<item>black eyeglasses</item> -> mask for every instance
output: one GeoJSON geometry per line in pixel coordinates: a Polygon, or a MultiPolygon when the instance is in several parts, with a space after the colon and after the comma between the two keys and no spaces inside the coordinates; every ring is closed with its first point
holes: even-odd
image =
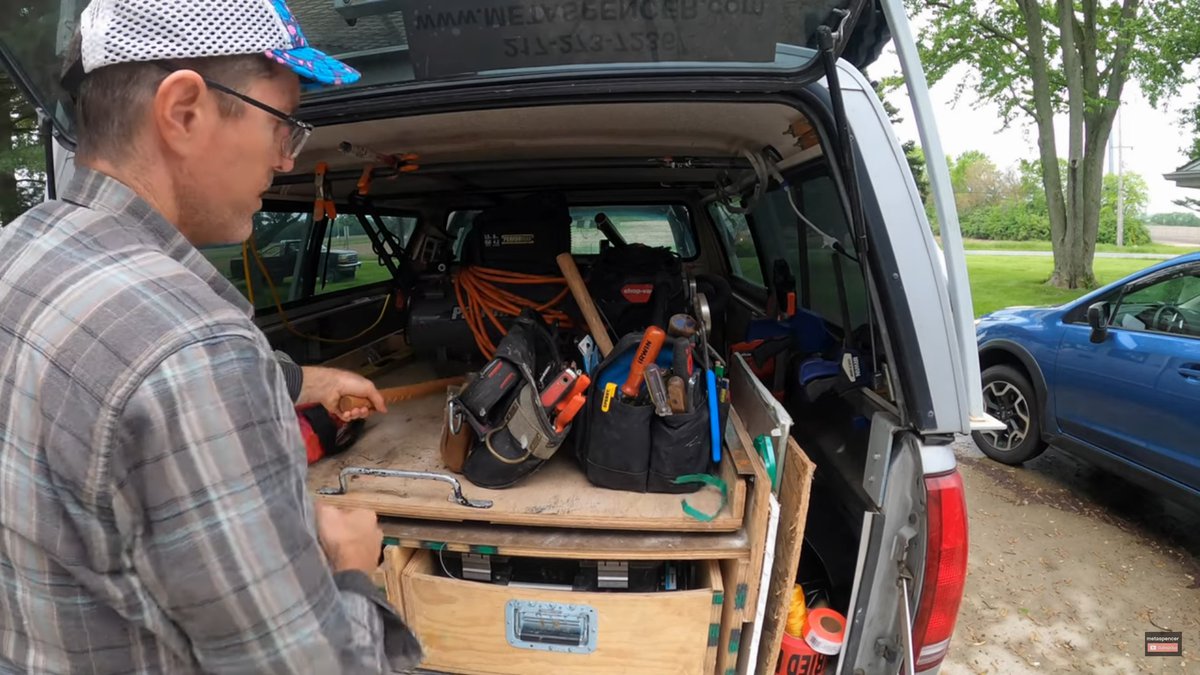
{"type": "MultiPolygon", "coordinates": [[[[313,126],[264,103],[218,83],[210,80],[202,75],[202,79],[206,86],[236,98],[271,115],[286,122],[289,126],[289,133],[285,138],[281,151],[287,158],[295,160],[313,132],[313,126]]],[[[163,69],[173,72],[181,69],[162,64],[163,69]]]]}

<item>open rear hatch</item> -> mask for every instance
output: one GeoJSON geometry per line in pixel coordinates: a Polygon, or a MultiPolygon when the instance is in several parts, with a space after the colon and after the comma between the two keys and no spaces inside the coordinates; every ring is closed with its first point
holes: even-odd
{"type": "MultiPolygon", "coordinates": [[[[889,37],[878,1],[854,0],[561,0],[546,2],[377,0],[293,0],[289,4],[313,45],[357,68],[364,76],[354,85],[307,93],[298,115],[318,126],[350,114],[361,119],[372,104],[391,94],[436,92],[479,100],[481,88],[501,87],[509,95],[514,87],[559,81],[604,81],[605,88],[620,88],[613,79],[761,77],[796,85],[819,78],[818,28],[826,25],[835,28],[835,54],[862,68],[876,58],[889,37]]],[[[25,92],[53,122],[56,135],[67,148],[73,146],[73,113],[59,81],[64,57],[85,0],[36,0],[0,7],[0,58],[25,92]]]]}

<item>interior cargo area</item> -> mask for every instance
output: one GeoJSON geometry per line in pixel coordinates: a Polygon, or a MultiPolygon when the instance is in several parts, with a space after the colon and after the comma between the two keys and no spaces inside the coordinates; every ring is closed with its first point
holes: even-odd
{"type": "MultiPolygon", "coordinates": [[[[689,311],[703,294],[710,315],[706,337],[731,382],[731,408],[722,459],[702,471],[722,480],[687,492],[619,491],[594,484],[580,462],[577,424],[545,464],[506,487],[486,488],[447,468],[441,454],[447,429],[447,389],[389,404],[389,412],[368,417],[347,449],[310,465],[310,488],[336,503],[374,508],[386,522],[389,599],[399,599],[430,653],[445,655],[448,637],[467,638],[442,610],[426,609],[444,600],[480,612],[453,584],[516,586],[521,595],[494,599],[497,612],[508,612],[508,642],[497,638],[484,649],[486,658],[425,663],[444,672],[511,672],[493,669],[497,653],[525,640],[525,672],[674,672],[661,663],[623,663],[603,627],[629,621],[648,630],[656,623],[649,606],[612,606],[571,600],[618,592],[604,587],[612,564],[630,597],[674,590],[704,596],[680,601],[681,621],[694,621],[704,633],[695,643],[663,636],[681,672],[724,673],[757,658],[759,668],[774,657],[769,646],[749,656],[751,636],[740,631],[771,621],[765,586],[800,582],[808,599],[847,614],[859,571],[865,513],[879,508],[862,484],[875,413],[886,412],[901,419],[903,384],[890,366],[885,328],[867,280],[841,177],[827,148],[828,115],[786,101],[638,100],[381,115],[376,119],[318,127],[293,171],[277,176],[246,246],[213,247],[202,252],[255,302],[259,323],[274,346],[302,364],[343,366],[371,377],[380,388],[456,379],[486,367],[513,320],[513,309],[529,308],[555,336],[562,359],[582,366],[587,359],[576,344],[589,328],[555,261],[556,246],[570,253],[593,295],[597,261],[615,247],[666,249],[679,261],[683,279],[637,275],[619,280],[620,298],[598,302],[613,342],[647,329],[648,311],[676,286],[689,311]],[[538,212],[565,213],[569,224],[536,235],[550,253],[506,269],[506,260],[479,250],[478,223],[530,213],[530,222],[559,222],[538,212]],[[762,569],[762,548],[796,530],[798,555],[773,585],[762,569]],[[588,649],[588,631],[600,625],[598,669],[576,669],[569,657],[588,649]],[[568,613],[551,619],[571,628],[555,633],[520,612],[551,604],[568,613]],[[752,520],[802,509],[800,524],[768,533],[752,520]],[[371,476],[372,469],[435,473],[453,480],[371,476]],[[794,452],[815,471],[782,481],[794,452]],[[762,452],[756,429],[785,429],[762,452]],[[490,501],[488,508],[465,507],[462,500],[490,501]]],[[[526,235],[520,228],[493,235],[501,238],[526,235]]]]}

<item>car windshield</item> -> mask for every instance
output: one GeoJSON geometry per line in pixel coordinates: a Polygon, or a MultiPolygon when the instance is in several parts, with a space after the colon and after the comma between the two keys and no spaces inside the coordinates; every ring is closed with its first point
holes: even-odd
{"type": "MultiPolygon", "coordinates": [[[[751,71],[798,72],[814,60],[818,25],[838,25],[836,12],[855,4],[856,0],[438,0],[291,0],[289,4],[312,45],[358,68],[364,77],[351,88],[459,83],[499,77],[563,75],[570,76],[633,70],[661,72],[751,71]]],[[[7,3],[0,10],[0,46],[18,67],[25,84],[69,134],[73,117],[58,82],[64,53],[87,0],[27,0],[7,3]]],[[[306,99],[336,94],[345,89],[328,89],[306,92],[306,99]]]]}

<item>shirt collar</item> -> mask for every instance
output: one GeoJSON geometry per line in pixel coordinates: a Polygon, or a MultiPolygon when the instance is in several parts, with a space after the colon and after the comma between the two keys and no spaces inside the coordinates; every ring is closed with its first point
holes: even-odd
{"type": "Polygon", "coordinates": [[[77,165],[74,175],[60,194],[62,200],[83,207],[116,215],[121,223],[135,223],[135,236],[177,261],[203,280],[221,297],[235,306],[249,317],[253,317],[253,305],[180,232],[145,200],[129,187],[115,178],[85,166],[77,165]]]}

